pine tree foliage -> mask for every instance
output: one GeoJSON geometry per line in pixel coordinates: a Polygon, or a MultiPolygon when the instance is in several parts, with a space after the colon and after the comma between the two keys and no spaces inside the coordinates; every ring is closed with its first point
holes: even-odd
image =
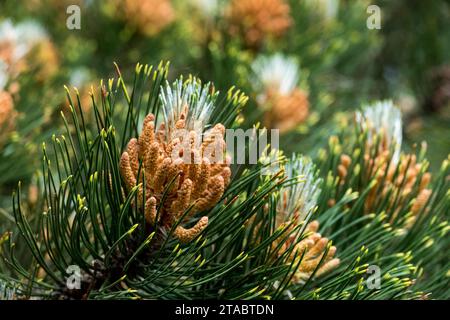
{"type": "MultiPolygon", "coordinates": [[[[147,159],[139,158],[135,186],[130,188],[120,167],[120,160],[131,138],[138,138],[146,126],[144,118],[151,113],[156,124],[174,124],[171,119],[204,120],[203,136],[217,124],[236,129],[240,125],[239,115],[248,98],[234,87],[223,93],[218,92],[213,84],[203,84],[194,77],[180,78],[172,84],[167,82],[169,63],[161,63],[156,67],[138,64],[133,79],[127,82],[116,65],[116,77],[101,82],[100,90],[90,92],[94,118],[87,120],[78,92],[66,89],[71,111],[69,118],[62,114],[66,133],[53,136],[51,143],[42,145],[42,192],[45,199],[37,215],[29,215],[24,205],[20,184],[13,196],[13,218],[17,227],[1,237],[3,260],[1,278],[6,298],[12,298],[8,288],[14,288],[15,298],[64,299],[416,299],[430,297],[448,297],[448,289],[443,277],[448,280],[448,263],[441,251],[448,247],[449,179],[450,170],[449,159],[444,162],[440,171],[429,178],[423,149],[414,155],[400,153],[396,161],[394,155],[401,145],[385,139],[392,131],[370,126],[369,113],[362,113],[342,128],[315,160],[299,155],[288,157],[276,151],[277,171],[267,174],[268,163],[262,158],[256,165],[231,165],[230,182],[217,202],[206,210],[190,215],[195,203],[185,207],[168,226],[158,219],[146,220],[146,186],[154,177],[146,177],[147,159]],[[192,239],[183,242],[175,234],[177,226],[193,227],[203,215],[208,218],[208,224],[192,239]],[[366,278],[372,265],[382,269],[381,286],[370,287],[366,278]],[[80,288],[71,286],[74,269],[81,275],[80,288]],[[183,105],[189,106],[190,113],[183,113],[183,105]],[[422,190],[432,190],[423,196],[422,190]]],[[[165,212],[163,208],[179,178],[178,174],[167,181],[154,208],[156,217],[165,212]]]]}
{"type": "MultiPolygon", "coordinates": [[[[319,203],[319,210],[325,210],[344,197],[350,189],[358,194],[358,199],[346,207],[348,212],[342,222],[338,221],[332,226],[340,231],[349,228],[351,237],[353,228],[373,229],[374,239],[368,235],[365,246],[374,250],[372,263],[377,264],[382,268],[389,264],[383,257],[391,255],[405,259],[405,267],[395,266],[394,270],[403,270],[402,275],[410,277],[411,290],[418,292],[422,291],[422,298],[430,294],[439,297],[448,296],[448,262],[442,259],[442,255],[449,243],[448,235],[449,199],[449,182],[448,177],[450,169],[448,159],[443,162],[440,170],[431,180],[425,153],[426,145],[412,154],[401,152],[401,119],[397,109],[389,100],[367,107],[365,112],[357,112],[354,119],[343,123],[339,135],[330,137],[328,150],[320,150],[318,159],[326,173],[326,183],[333,187],[319,203]],[[372,224],[376,221],[380,221],[379,230],[372,224]],[[385,237],[383,230],[392,236],[385,237]],[[379,121],[378,126],[372,126],[379,121]]],[[[390,270],[387,275],[394,276],[390,270]]]]}

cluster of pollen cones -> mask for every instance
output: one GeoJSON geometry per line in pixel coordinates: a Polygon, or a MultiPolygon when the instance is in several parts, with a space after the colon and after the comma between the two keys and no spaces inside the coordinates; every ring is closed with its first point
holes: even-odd
{"type": "MultiPolygon", "coordinates": [[[[369,192],[365,205],[368,210],[373,210],[377,203],[380,192],[384,196],[392,195],[388,205],[400,207],[410,196],[414,197],[410,210],[412,214],[405,226],[410,227],[427,203],[431,195],[432,191],[428,186],[431,180],[431,173],[427,172],[422,173],[423,169],[423,163],[417,163],[417,157],[413,154],[402,155],[398,167],[395,165],[390,165],[390,154],[388,149],[383,149],[375,158],[371,158],[369,154],[365,154],[364,158],[368,174],[376,180],[377,184],[369,192]]],[[[352,161],[349,155],[342,154],[338,168],[338,174],[342,182],[347,178],[352,161]]],[[[397,216],[399,210],[396,210],[392,220],[397,216]]]]}
{"type": "Polygon", "coordinates": [[[172,23],[175,18],[175,12],[169,0],[146,0],[142,1],[132,0],[125,0],[121,2],[124,15],[129,24],[135,25],[142,33],[149,36],[153,36],[161,32],[165,28],[172,23]]]}
{"type": "Polygon", "coordinates": [[[148,224],[152,226],[158,224],[167,230],[174,228],[173,235],[183,243],[190,242],[204,230],[208,223],[208,217],[203,216],[190,229],[184,226],[195,213],[210,209],[217,204],[222,197],[231,177],[229,161],[222,156],[226,146],[224,139],[225,127],[220,124],[215,125],[212,129],[204,133],[203,139],[197,132],[186,130],[186,117],[189,108],[185,107],[175,124],[175,129],[185,133],[175,135],[163,122],[156,130],[154,114],[149,114],[144,120],[142,132],[138,139],[133,138],[129,142],[126,150],[122,155],[120,161],[120,170],[128,191],[138,185],[138,199],[145,202],[145,217],[148,224]]]}
{"type": "Polygon", "coordinates": [[[230,34],[242,36],[246,44],[250,47],[258,47],[268,38],[279,38],[284,35],[292,24],[292,20],[290,16],[290,7],[284,0],[233,0],[231,3],[228,14],[228,18],[230,25],[230,34]]]}

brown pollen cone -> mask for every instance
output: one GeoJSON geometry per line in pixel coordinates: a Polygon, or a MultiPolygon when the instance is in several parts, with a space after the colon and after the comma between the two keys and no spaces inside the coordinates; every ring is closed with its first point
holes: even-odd
{"type": "Polygon", "coordinates": [[[173,135],[166,130],[166,126],[163,122],[157,130],[155,126],[155,118],[153,114],[149,114],[145,119],[140,137],[131,139],[128,144],[127,149],[122,155],[120,161],[121,174],[128,191],[142,183],[138,190],[138,199],[145,202],[145,217],[148,224],[152,226],[157,223],[168,231],[177,223],[173,234],[183,243],[189,242],[204,230],[208,223],[208,217],[204,216],[198,220],[194,226],[188,228],[183,224],[190,220],[195,213],[210,209],[216,205],[223,195],[231,176],[229,161],[223,160],[223,155],[226,145],[224,139],[225,128],[220,124],[216,124],[211,130],[206,132],[202,141],[195,131],[186,130],[185,122],[188,111],[187,106],[174,125],[176,129],[186,133],[182,135],[173,135]],[[143,188],[145,174],[145,199],[143,188]],[[186,213],[182,222],[178,221],[186,213]]]}
{"type": "Polygon", "coordinates": [[[279,38],[284,35],[288,28],[293,24],[290,15],[290,6],[283,0],[232,0],[227,15],[230,35],[242,37],[246,44],[252,48],[258,48],[268,38],[279,38]]]}
{"type": "Polygon", "coordinates": [[[14,45],[15,44],[10,41],[4,41],[0,42],[0,61],[2,61],[8,65],[10,65],[13,63],[14,45]]]}
{"type": "Polygon", "coordinates": [[[302,123],[307,119],[309,112],[309,103],[307,95],[301,89],[295,89],[287,95],[273,94],[268,94],[268,102],[269,108],[264,117],[264,123],[266,127],[279,129],[281,134],[293,129],[298,125],[302,123]]]}
{"type": "MultiPolygon", "coordinates": [[[[377,183],[369,192],[365,204],[366,210],[369,212],[375,209],[379,199],[380,195],[384,197],[389,196],[390,198],[389,205],[391,209],[395,206],[401,208],[414,191],[414,199],[411,205],[411,210],[412,216],[406,224],[406,227],[411,227],[426,204],[431,195],[432,191],[428,187],[431,177],[431,173],[427,172],[421,174],[422,163],[417,163],[416,155],[403,155],[400,160],[398,171],[395,165],[390,164],[389,150],[380,151],[375,158],[371,158],[368,153],[364,157],[367,168],[367,173],[374,177],[377,183]]],[[[350,173],[351,158],[345,154],[341,154],[340,163],[337,169],[341,185],[350,173]]],[[[394,220],[398,214],[398,210],[395,210],[391,220],[394,220]]]]}
{"type": "MultiPolygon", "coordinates": [[[[323,237],[318,233],[319,225],[318,221],[314,220],[307,225],[304,233],[306,237],[294,244],[296,240],[297,236],[293,234],[290,239],[287,240],[279,250],[279,255],[280,255],[287,251],[291,245],[295,245],[289,256],[288,262],[292,262],[295,259],[302,259],[295,274],[293,280],[295,282],[300,282],[309,278],[316,269],[315,277],[318,277],[338,267],[340,263],[340,259],[334,257],[336,253],[336,247],[332,246],[327,250],[329,243],[329,239],[323,237]],[[326,256],[324,256],[326,251],[326,256]]],[[[279,241],[275,241],[272,245],[274,249],[279,245],[279,241]]]]}
{"type": "Polygon", "coordinates": [[[129,24],[133,25],[143,34],[149,36],[153,36],[157,34],[175,20],[175,14],[172,6],[170,0],[123,0],[122,5],[125,17],[129,24]]]}
{"type": "Polygon", "coordinates": [[[59,66],[59,58],[57,50],[53,43],[49,40],[45,40],[35,45],[35,46],[30,52],[27,56],[26,59],[31,68],[37,68],[36,78],[40,81],[44,81],[54,76],[58,72],[59,66]]]}

